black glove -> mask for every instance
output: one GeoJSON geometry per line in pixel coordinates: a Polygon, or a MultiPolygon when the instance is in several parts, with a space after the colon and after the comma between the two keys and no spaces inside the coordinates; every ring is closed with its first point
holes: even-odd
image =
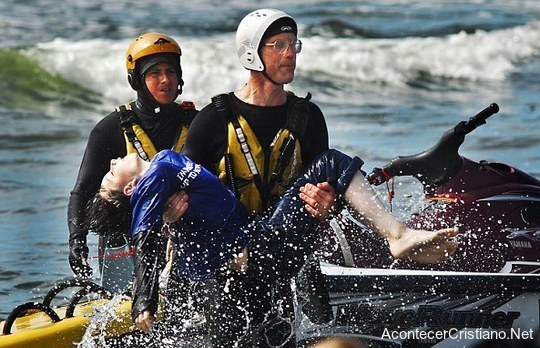
{"type": "Polygon", "coordinates": [[[71,268],[75,275],[84,278],[92,277],[92,270],[88,263],[88,254],[89,250],[84,240],[72,240],[70,242],[69,263],[71,268]]]}

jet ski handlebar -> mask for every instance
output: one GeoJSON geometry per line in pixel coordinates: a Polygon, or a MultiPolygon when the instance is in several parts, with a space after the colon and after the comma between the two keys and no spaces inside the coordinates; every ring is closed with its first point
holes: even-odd
{"type": "Polygon", "coordinates": [[[429,149],[415,155],[407,156],[399,156],[395,158],[382,168],[374,168],[372,172],[366,177],[371,184],[379,185],[387,181],[396,176],[413,176],[422,182],[424,186],[431,187],[440,185],[448,181],[460,170],[462,163],[462,159],[458,152],[460,147],[463,142],[466,135],[481,125],[485,124],[487,119],[499,111],[499,106],[495,103],[493,103],[468,120],[459,122],[456,126],[446,131],[435,145],[429,149]]]}
{"type": "Polygon", "coordinates": [[[499,107],[496,103],[492,103],[487,107],[471,118],[463,124],[463,127],[466,135],[481,125],[485,124],[487,119],[488,118],[495,114],[499,112],[499,107]]]}

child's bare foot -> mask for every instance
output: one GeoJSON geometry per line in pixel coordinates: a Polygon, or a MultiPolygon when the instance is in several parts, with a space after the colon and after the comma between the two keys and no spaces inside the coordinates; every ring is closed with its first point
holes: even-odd
{"type": "Polygon", "coordinates": [[[398,239],[389,239],[390,250],[393,256],[398,259],[410,259],[417,262],[434,264],[446,259],[456,251],[457,247],[457,243],[454,238],[458,233],[458,228],[450,228],[433,231],[417,230],[406,228],[398,239]]]}

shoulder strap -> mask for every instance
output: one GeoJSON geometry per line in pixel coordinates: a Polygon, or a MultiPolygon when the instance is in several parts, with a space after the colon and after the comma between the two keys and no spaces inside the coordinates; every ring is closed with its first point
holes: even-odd
{"type": "MultiPolygon", "coordinates": [[[[231,121],[235,130],[235,133],[243,154],[247,163],[254,180],[255,184],[258,188],[262,195],[263,190],[262,183],[262,179],[260,174],[255,163],[253,156],[250,149],[244,132],[240,124],[239,120],[235,117],[231,121]]],[[[231,177],[234,177],[233,172],[231,172],[231,177]]],[[[230,163],[231,171],[233,170],[232,166],[230,163]]],[[[225,163],[226,167],[229,164],[225,163]]],[[[224,158],[227,160],[228,157],[224,158]]]]}
{"type": "MultiPolygon", "coordinates": [[[[225,93],[221,93],[212,97],[212,104],[218,116],[223,122],[226,126],[233,118],[232,113],[231,103],[229,99],[229,95],[225,93]]],[[[223,158],[225,161],[225,169],[226,175],[225,180],[236,196],[238,196],[238,191],[234,174],[234,169],[232,163],[233,162],[231,154],[226,152],[223,156],[223,158]]],[[[241,143],[242,149],[245,145],[241,143]]],[[[249,166],[249,160],[248,163],[249,166]]],[[[251,165],[250,168],[251,171],[251,165]]]]}
{"type": "Polygon", "coordinates": [[[182,101],[181,105],[184,111],[185,116],[183,122],[185,125],[189,127],[189,126],[195,117],[198,113],[198,111],[196,108],[194,103],[190,101],[182,101]]]}
{"type": "Polygon", "coordinates": [[[289,94],[290,101],[287,109],[287,113],[286,128],[292,132],[298,137],[302,137],[306,131],[309,118],[310,114],[309,102],[312,96],[310,92],[304,98],[298,97],[290,92],[289,94]]]}
{"type": "Polygon", "coordinates": [[[126,135],[128,139],[136,150],[139,156],[144,160],[148,161],[149,157],[145,151],[140,141],[135,134],[133,130],[134,117],[134,113],[132,109],[131,104],[125,104],[120,106],[115,109],[118,114],[120,125],[126,135]]]}
{"type": "Polygon", "coordinates": [[[293,155],[296,144],[296,139],[300,139],[304,134],[306,130],[309,117],[309,100],[312,98],[309,92],[305,98],[298,97],[291,92],[288,92],[289,98],[287,112],[287,118],[285,128],[289,130],[290,132],[288,137],[282,145],[280,149],[280,154],[273,172],[272,173],[268,185],[270,190],[272,190],[273,186],[281,179],[285,170],[293,155]]]}
{"type": "Polygon", "coordinates": [[[238,114],[238,112],[231,101],[231,96],[232,92],[228,94],[226,93],[216,95],[213,97],[211,99],[217,114],[224,122],[226,124],[232,121],[238,114]]]}
{"type": "MultiPolygon", "coordinates": [[[[254,161],[246,141],[245,136],[239,123],[230,100],[230,95],[225,93],[213,96],[211,100],[217,115],[223,122],[226,127],[229,122],[232,122],[236,132],[237,137],[251,172],[255,176],[253,177],[259,179],[254,181],[260,183],[260,176],[254,164],[254,161]],[[247,147],[247,153],[244,151],[247,147]]],[[[225,181],[238,197],[238,190],[235,179],[232,156],[230,153],[224,153],[224,160],[226,175],[225,181]]]]}
{"type": "Polygon", "coordinates": [[[180,152],[184,146],[187,138],[187,130],[190,126],[195,117],[198,113],[194,103],[190,101],[182,101],[181,106],[183,113],[181,122],[182,126],[178,128],[174,138],[174,142],[172,148],[175,151],[180,152]]]}
{"type": "Polygon", "coordinates": [[[121,127],[127,126],[132,124],[134,118],[131,104],[127,104],[121,105],[116,107],[115,110],[117,112],[121,127]]]}

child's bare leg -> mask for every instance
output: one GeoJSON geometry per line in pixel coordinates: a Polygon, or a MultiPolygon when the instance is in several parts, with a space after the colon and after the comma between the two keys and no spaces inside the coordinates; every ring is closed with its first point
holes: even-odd
{"type": "Polygon", "coordinates": [[[427,231],[410,229],[396,219],[391,212],[387,210],[361,172],[357,172],[346,190],[344,195],[345,199],[354,210],[359,215],[361,220],[376,231],[388,241],[391,253],[396,258],[400,259],[409,258],[415,261],[426,263],[436,263],[442,261],[455,252],[457,248],[457,244],[453,238],[458,232],[456,228],[444,229],[436,231],[427,231]]]}

